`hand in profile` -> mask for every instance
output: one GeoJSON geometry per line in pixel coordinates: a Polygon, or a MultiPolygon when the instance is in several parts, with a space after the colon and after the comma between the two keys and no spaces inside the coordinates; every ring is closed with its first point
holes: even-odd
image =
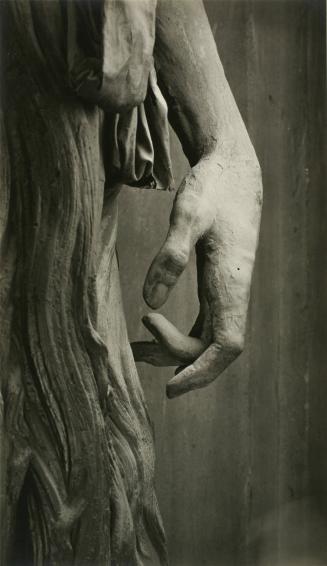
{"type": "Polygon", "coordinates": [[[143,294],[146,302],[152,309],[157,309],[163,305],[189,260],[191,249],[196,246],[197,262],[198,292],[200,305],[199,314],[189,336],[182,335],[162,314],[152,313],[143,317],[143,323],[155,338],[154,342],[134,342],[132,347],[135,360],[149,363],[156,366],[178,366],[175,376],[167,383],[167,395],[171,398],[204,386],[212,382],[243,351],[250,288],[257,244],[261,211],[262,189],[259,165],[253,160],[234,159],[231,165],[221,164],[217,155],[212,154],[199,162],[184,179],[175,198],[170,219],[170,226],[166,240],[151,265],[145,280],[143,294]]]}

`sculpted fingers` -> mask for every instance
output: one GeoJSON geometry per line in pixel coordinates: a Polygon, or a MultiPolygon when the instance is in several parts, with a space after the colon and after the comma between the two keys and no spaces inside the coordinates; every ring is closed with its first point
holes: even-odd
{"type": "Polygon", "coordinates": [[[205,387],[217,378],[239,355],[241,350],[236,346],[223,347],[218,344],[211,344],[197,360],[176,375],[168,382],[166,390],[168,398],[173,398],[199,388],[205,387]]]}
{"type": "Polygon", "coordinates": [[[198,332],[197,325],[202,329],[201,335],[203,344],[207,342],[210,333],[212,343],[193,363],[182,369],[167,383],[167,397],[172,398],[205,386],[212,382],[239,356],[243,349],[248,297],[249,278],[236,269],[239,265],[234,250],[230,250],[230,254],[225,255],[219,246],[212,245],[210,252],[206,249],[203,269],[204,285],[203,291],[205,296],[204,309],[193,330],[198,332]]]}
{"type": "Polygon", "coordinates": [[[191,248],[187,241],[182,241],[178,236],[167,240],[152,263],[148,272],[143,289],[143,296],[145,301],[151,308],[156,309],[163,305],[167,300],[170,290],[173,288],[188,262],[191,248]]]}
{"type": "Polygon", "coordinates": [[[137,342],[132,345],[133,354],[136,361],[143,361],[158,366],[187,364],[192,362],[204,351],[205,347],[200,339],[184,335],[161,314],[153,313],[146,315],[143,319],[143,323],[156,339],[156,342],[137,342]]]}
{"type": "Polygon", "coordinates": [[[170,220],[170,227],[164,244],[152,263],[146,278],[143,291],[144,300],[152,308],[156,309],[163,305],[167,299],[169,292],[173,288],[188,262],[191,250],[199,238],[213,221],[213,216],[207,201],[201,191],[196,192],[195,188],[201,183],[195,174],[191,173],[184,180],[175,199],[170,220]]]}
{"type": "Polygon", "coordinates": [[[143,318],[143,322],[146,327],[156,338],[164,346],[181,362],[190,362],[197,358],[204,350],[204,346],[200,339],[193,337],[187,336],[182,333],[170,322],[162,315],[157,313],[152,313],[147,315],[143,318]]]}
{"type": "Polygon", "coordinates": [[[169,351],[160,344],[159,344],[154,341],[152,342],[141,341],[139,342],[135,342],[131,344],[134,360],[137,362],[143,362],[159,367],[171,366],[175,366],[179,363],[174,356],[171,355],[169,351]]]}

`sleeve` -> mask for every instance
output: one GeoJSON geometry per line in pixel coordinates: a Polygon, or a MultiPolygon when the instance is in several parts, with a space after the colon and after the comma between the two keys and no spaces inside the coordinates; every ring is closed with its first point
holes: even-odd
{"type": "Polygon", "coordinates": [[[173,190],[174,184],[170,152],[170,144],[167,106],[165,100],[158,87],[154,67],[150,73],[147,95],[144,103],[124,113],[107,116],[105,131],[107,151],[105,156],[108,184],[112,185],[117,184],[133,187],[158,189],[163,190],[173,190]]]}
{"type": "Polygon", "coordinates": [[[71,86],[77,94],[111,112],[117,112],[137,105],[144,101],[147,90],[149,73],[153,64],[153,51],[155,32],[155,22],[156,0],[71,0],[66,3],[67,9],[67,52],[69,79],[71,86]]]}
{"type": "Polygon", "coordinates": [[[104,109],[106,115],[105,122],[104,158],[106,165],[106,181],[108,186],[118,184],[144,188],[171,189],[173,185],[173,179],[170,155],[169,133],[167,105],[158,87],[153,61],[153,52],[155,33],[155,0],[70,0],[67,4],[67,50],[69,81],[77,95],[104,109]]]}

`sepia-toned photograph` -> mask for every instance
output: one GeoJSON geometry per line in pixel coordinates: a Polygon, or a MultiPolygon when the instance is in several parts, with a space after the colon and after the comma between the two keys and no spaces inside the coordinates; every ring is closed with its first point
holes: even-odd
{"type": "Polygon", "coordinates": [[[0,566],[327,566],[327,227],[326,0],[0,0],[0,566]]]}

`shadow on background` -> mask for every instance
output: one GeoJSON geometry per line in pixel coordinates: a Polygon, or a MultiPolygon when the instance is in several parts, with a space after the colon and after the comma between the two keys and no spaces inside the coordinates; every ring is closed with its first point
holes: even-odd
{"type": "MultiPolygon", "coordinates": [[[[259,0],[228,1],[212,0],[205,4],[227,76],[255,147],[263,170],[264,204],[261,234],[253,285],[245,352],[218,381],[206,389],[172,401],[165,398],[165,384],[173,370],[138,366],[155,429],[157,457],[157,489],[168,538],[172,566],[305,566],[327,564],[326,508],[327,468],[326,446],[327,424],[327,380],[325,376],[327,345],[326,218],[324,133],[326,129],[325,112],[325,6],[322,0],[265,1],[259,0]]],[[[172,195],[127,189],[120,197],[119,255],[125,308],[131,341],[148,337],[140,318],[148,310],[142,300],[142,287],[146,272],[167,231],[172,195]]],[[[192,261],[162,312],[183,331],[191,329],[197,310],[195,273],[192,261]]],[[[172,139],[177,185],[186,169],[186,163],[177,141],[172,139]]]]}

